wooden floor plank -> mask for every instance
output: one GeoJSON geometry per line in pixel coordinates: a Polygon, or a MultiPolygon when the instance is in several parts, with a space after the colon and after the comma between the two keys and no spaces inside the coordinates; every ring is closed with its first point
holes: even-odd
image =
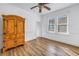
{"type": "Polygon", "coordinates": [[[27,42],[26,42],[24,46],[20,46],[9,50],[3,53],[0,53],[1,56],[79,56],[79,47],[77,47],[63,43],[52,40],[45,38],[40,37],[38,38],[30,41],[29,40],[27,45],[27,42]]]}

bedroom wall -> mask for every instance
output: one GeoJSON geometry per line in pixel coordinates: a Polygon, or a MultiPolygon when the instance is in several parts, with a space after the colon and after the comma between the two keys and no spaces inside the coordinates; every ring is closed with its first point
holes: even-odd
{"type": "Polygon", "coordinates": [[[79,4],[76,4],[70,7],[65,8],[60,10],[55,11],[41,16],[42,20],[41,19],[42,25],[42,36],[48,38],[52,40],[54,40],[62,42],[73,45],[78,46],[79,46],[79,4]],[[68,26],[69,34],[63,34],[53,33],[48,31],[48,23],[49,19],[53,19],[51,18],[57,16],[62,16],[60,15],[67,15],[68,19],[68,26]]]}
{"type": "MultiPolygon", "coordinates": [[[[5,4],[0,4],[0,18],[2,14],[6,15],[10,15],[8,14],[12,15],[16,15],[23,16],[25,19],[25,40],[28,41],[33,39],[37,37],[36,31],[37,25],[36,27],[37,22],[40,22],[40,17],[37,15],[31,12],[29,12],[25,10],[12,5],[7,4],[3,3],[5,4]]],[[[2,39],[3,41],[2,37],[3,36],[0,36],[0,50],[2,47],[2,39]]],[[[0,34],[2,33],[2,32],[1,28],[2,30],[2,26],[0,24],[0,30],[1,33],[0,34]]],[[[2,19],[0,19],[0,21],[2,21],[2,19]]],[[[1,24],[3,22],[0,22],[0,23],[1,24]]]]}

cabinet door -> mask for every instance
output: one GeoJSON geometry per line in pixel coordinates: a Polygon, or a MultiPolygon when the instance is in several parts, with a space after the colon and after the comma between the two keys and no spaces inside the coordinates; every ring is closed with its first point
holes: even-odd
{"type": "Polygon", "coordinates": [[[3,44],[4,48],[4,49],[8,49],[14,47],[15,45],[14,41],[15,39],[15,33],[16,35],[15,31],[16,31],[15,25],[15,21],[13,16],[3,16],[3,31],[4,41],[3,39],[4,46],[3,44]]]}
{"type": "Polygon", "coordinates": [[[16,20],[16,32],[17,32],[16,37],[16,41],[17,45],[16,43],[17,46],[23,44],[24,44],[24,19],[19,17],[17,17],[16,20]]]}

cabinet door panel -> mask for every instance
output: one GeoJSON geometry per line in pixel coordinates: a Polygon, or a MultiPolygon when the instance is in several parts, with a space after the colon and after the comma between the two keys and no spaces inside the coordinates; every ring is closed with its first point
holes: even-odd
{"type": "Polygon", "coordinates": [[[24,22],[22,21],[17,21],[17,33],[20,34],[18,33],[23,34],[24,32],[24,22]]]}
{"type": "Polygon", "coordinates": [[[17,45],[22,44],[24,44],[24,20],[23,22],[24,19],[17,18],[19,19],[15,22],[17,22],[17,28],[16,26],[17,30],[16,41],[17,45]]]}
{"type": "Polygon", "coordinates": [[[3,38],[4,44],[3,46],[5,46],[4,50],[11,48],[15,46],[14,43],[15,45],[15,40],[14,42],[15,38],[15,33],[16,35],[15,28],[15,18],[14,20],[13,16],[3,16],[3,33],[4,31],[3,36],[4,40],[3,38]]]}
{"type": "Polygon", "coordinates": [[[11,35],[11,36],[7,34],[3,36],[5,37],[3,41],[14,40],[15,40],[16,36],[17,35],[11,35]]]}
{"type": "Polygon", "coordinates": [[[7,49],[11,48],[15,46],[15,44],[14,40],[7,40],[9,41],[5,41],[4,44],[4,48],[7,49]]]}
{"type": "Polygon", "coordinates": [[[16,39],[16,46],[21,45],[25,44],[24,43],[24,38],[18,38],[18,42],[16,39]]]}
{"type": "Polygon", "coordinates": [[[14,19],[10,19],[9,21],[8,19],[8,24],[7,28],[8,30],[8,34],[15,34],[15,20],[14,19]]]}

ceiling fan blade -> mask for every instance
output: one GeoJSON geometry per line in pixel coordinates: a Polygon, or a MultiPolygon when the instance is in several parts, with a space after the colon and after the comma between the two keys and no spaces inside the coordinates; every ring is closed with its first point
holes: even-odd
{"type": "Polygon", "coordinates": [[[35,6],[30,9],[33,9],[37,7],[39,6],[35,6]]]}
{"type": "Polygon", "coordinates": [[[38,3],[38,5],[44,5],[49,3],[38,3]]]}
{"type": "Polygon", "coordinates": [[[44,6],[45,9],[50,10],[50,8],[46,6],[44,6]]]}
{"type": "Polygon", "coordinates": [[[46,4],[50,4],[48,3],[42,3],[45,5],[46,4]]]}

